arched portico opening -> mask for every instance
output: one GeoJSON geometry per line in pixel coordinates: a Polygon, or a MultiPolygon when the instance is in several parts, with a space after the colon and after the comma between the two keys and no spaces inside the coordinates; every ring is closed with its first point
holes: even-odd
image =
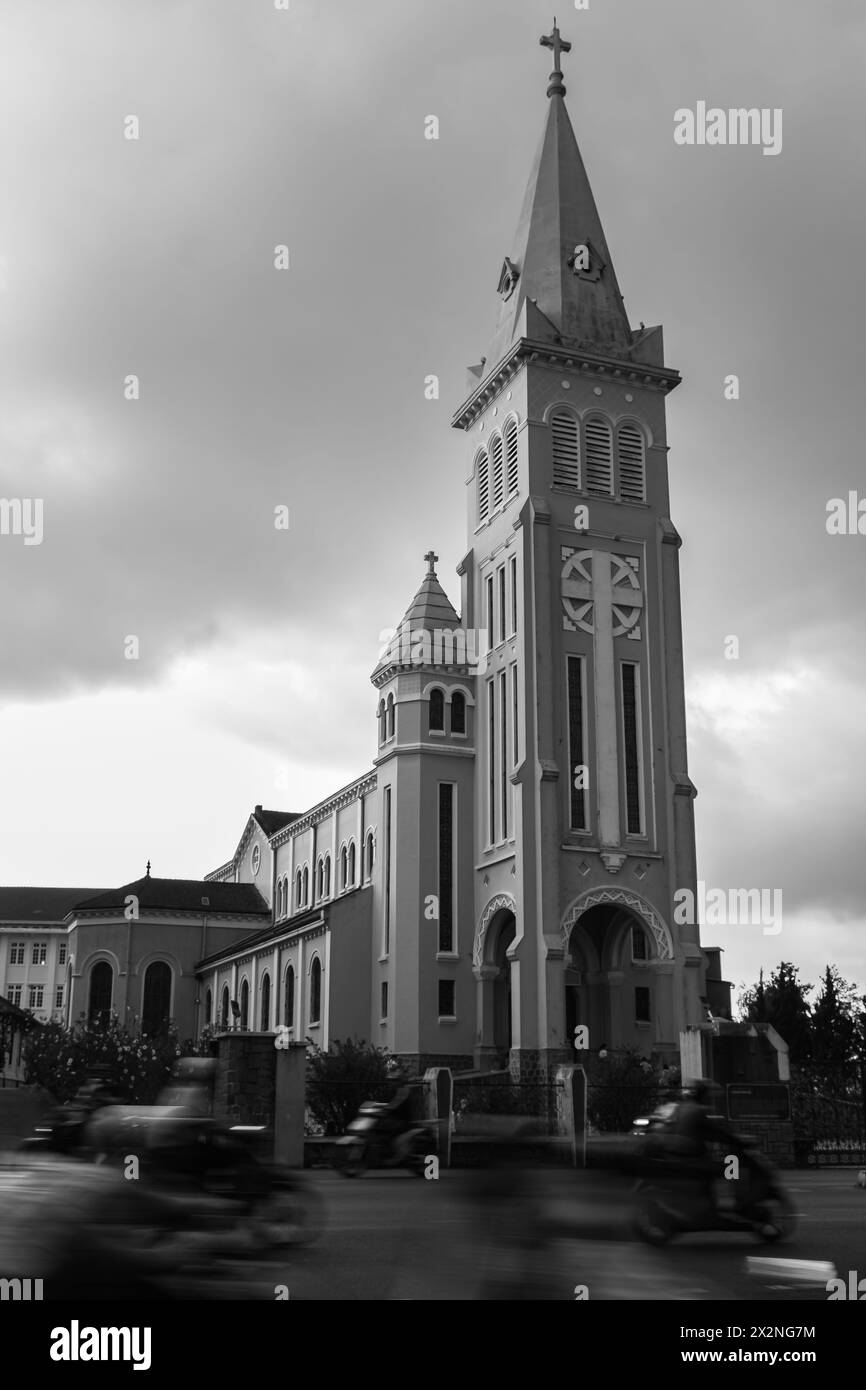
{"type": "Polygon", "coordinates": [[[580,1025],[588,1029],[587,1051],[596,1057],[602,1048],[613,1054],[633,1050],[648,1060],[670,1030],[672,962],[666,950],[670,937],[664,924],[639,910],[644,904],[605,899],[600,895],[587,901],[583,910],[572,910],[562,925],[565,950],[563,987],[566,1034],[570,1048],[574,1049],[575,1031],[580,1025]]]}
{"type": "Polygon", "coordinates": [[[477,1014],[478,1026],[475,1049],[475,1064],[480,1067],[507,1067],[510,1051],[514,1046],[516,1003],[514,985],[515,966],[508,953],[515,940],[517,931],[513,900],[506,894],[490,901],[482,916],[476,935],[474,953],[474,971],[477,982],[477,1014]]]}

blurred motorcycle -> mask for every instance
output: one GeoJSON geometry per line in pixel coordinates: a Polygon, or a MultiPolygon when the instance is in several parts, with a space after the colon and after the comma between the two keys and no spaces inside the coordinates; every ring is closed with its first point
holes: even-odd
{"type": "Polygon", "coordinates": [[[422,1177],[427,1157],[437,1153],[437,1137],[432,1125],[410,1121],[401,1124],[395,1121],[392,1106],[384,1102],[366,1101],[361,1106],[357,1116],[349,1124],[347,1134],[338,1141],[336,1166],[345,1177],[357,1177],[369,1168],[403,1167],[422,1177]]]}

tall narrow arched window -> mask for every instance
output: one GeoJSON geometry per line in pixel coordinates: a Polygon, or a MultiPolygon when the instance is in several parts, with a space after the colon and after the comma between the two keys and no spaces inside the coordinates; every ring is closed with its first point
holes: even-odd
{"type": "Polygon", "coordinates": [[[291,964],[286,969],[285,984],[285,992],[284,1015],[285,1027],[292,1028],[294,1024],[295,971],[291,964]]]}
{"type": "Polygon", "coordinates": [[[384,701],[380,700],[377,710],[377,715],[379,727],[379,743],[382,744],[386,740],[387,732],[385,706],[384,701]]]}
{"type": "Polygon", "coordinates": [[[489,462],[486,450],[481,449],[476,458],[475,466],[477,505],[479,523],[486,521],[489,515],[490,506],[489,487],[489,462]]]}
{"type": "Polygon", "coordinates": [[[92,968],[90,978],[88,1017],[90,1023],[107,1023],[110,1016],[113,986],[113,971],[111,965],[105,961],[99,961],[92,968]]]}
{"type": "Polygon", "coordinates": [[[393,694],[388,694],[386,709],[387,721],[387,738],[389,739],[395,736],[395,703],[393,694]]]}
{"type": "Polygon", "coordinates": [[[619,494],[623,501],[645,502],[645,461],[644,438],[639,428],[634,424],[626,423],[619,428],[617,436],[617,462],[619,478],[619,494]]]}
{"type": "Polygon", "coordinates": [[[296,906],[300,907],[303,901],[302,896],[302,879],[301,870],[299,869],[296,874],[296,906]]]}
{"type": "Polygon", "coordinates": [[[229,989],[227,985],[223,987],[220,1017],[220,1026],[224,1029],[228,1029],[229,1025],[230,1009],[230,1004],[229,989]]]}
{"type": "Polygon", "coordinates": [[[348,874],[347,881],[349,887],[354,886],[355,882],[356,864],[356,851],[354,841],[349,844],[348,857],[348,874]]]}
{"type": "Polygon", "coordinates": [[[612,433],[610,423],[602,417],[590,416],[585,423],[586,491],[600,495],[610,495],[612,491],[612,433]]]}
{"type": "Polygon", "coordinates": [[[505,456],[506,492],[506,497],[510,498],[518,492],[518,434],[516,421],[512,418],[506,424],[503,432],[505,456]]]}
{"type": "Polygon", "coordinates": [[[550,420],[553,466],[553,484],[558,486],[578,489],[581,485],[580,462],[579,431],[577,418],[567,409],[557,409],[551,416],[550,420]]]}
{"type": "Polygon", "coordinates": [[[170,965],[163,961],[155,961],[148,966],[144,977],[141,1030],[143,1034],[152,1036],[165,1034],[168,1030],[171,998],[171,984],[172,978],[170,965]]]}
{"type": "Polygon", "coordinates": [[[330,855],[326,855],[324,860],[323,877],[323,895],[326,897],[330,896],[331,888],[331,860],[330,855]]]}
{"type": "Polygon", "coordinates": [[[365,857],[366,861],[365,872],[368,880],[372,877],[375,855],[373,830],[367,833],[366,842],[366,853],[365,857]]]}
{"type": "Polygon", "coordinates": [[[271,992],[270,975],[266,972],[263,977],[262,982],[261,1015],[260,1030],[264,1032],[269,1031],[270,1027],[270,996],[271,992]]]}
{"type": "Polygon", "coordinates": [[[310,975],[310,1024],[320,1023],[321,1011],[321,992],[322,968],[318,956],[313,959],[310,975]]]}
{"type": "Polygon", "coordinates": [[[459,691],[453,693],[451,701],[451,734],[466,734],[466,705],[465,696],[459,691]]]}
{"type": "Polygon", "coordinates": [[[317,865],[316,880],[316,898],[321,900],[324,890],[324,861],[320,858],[317,865]]]}
{"type": "Polygon", "coordinates": [[[430,691],[429,702],[429,731],[434,732],[444,732],[444,691],[440,688],[436,687],[430,691]]]}
{"type": "Polygon", "coordinates": [[[206,992],[205,1001],[204,1022],[204,1026],[210,1026],[212,1022],[213,998],[211,989],[209,987],[206,992]]]}
{"type": "Polygon", "coordinates": [[[276,910],[276,916],[278,920],[283,916],[283,885],[282,878],[277,879],[276,910]]]}
{"type": "Polygon", "coordinates": [[[504,483],[503,474],[503,449],[501,436],[495,435],[490,442],[491,500],[491,509],[495,511],[502,504],[504,483]]]}
{"type": "Polygon", "coordinates": [[[340,866],[340,891],[345,891],[348,885],[348,856],[345,844],[341,849],[339,862],[340,866]]]}
{"type": "Polygon", "coordinates": [[[303,869],[302,880],[302,902],[305,907],[309,902],[309,869],[306,864],[303,869]]]}
{"type": "Polygon", "coordinates": [[[241,988],[240,1011],[240,1028],[245,1031],[249,1029],[249,1007],[250,991],[248,979],[244,977],[241,988]]]}

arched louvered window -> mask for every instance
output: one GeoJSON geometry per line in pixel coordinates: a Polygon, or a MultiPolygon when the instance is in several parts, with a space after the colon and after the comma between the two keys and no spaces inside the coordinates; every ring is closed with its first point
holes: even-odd
{"type": "Polygon", "coordinates": [[[553,471],[553,484],[558,486],[578,489],[581,485],[580,465],[579,429],[576,417],[568,410],[556,410],[551,417],[550,422],[552,441],[553,471]]]}
{"type": "Polygon", "coordinates": [[[461,692],[456,692],[452,695],[451,706],[451,734],[466,734],[466,706],[465,697],[461,692]]]}
{"type": "Polygon", "coordinates": [[[600,416],[591,416],[585,423],[585,454],[586,472],[585,485],[588,492],[603,495],[611,495],[613,482],[612,471],[612,433],[610,423],[600,416]]]}
{"type": "Polygon", "coordinates": [[[486,450],[481,450],[477,456],[475,463],[478,515],[479,523],[486,521],[489,515],[489,462],[486,450]]]}
{"type": "Polygon", "coordinates": [[[435,688],[430,692],[429,703],[429,731],[434,732],[444,732],[444,693],[441,688],[435,688]]]}
{"type": "Polygon", "coordinates": [[[310,975],[310,1023],[314,1024],[320,1022],[321,1012],[321,995],[322,969],[320,959],[316,956],[312,963],[310,975]]]}
{"type": "Polygon", "coordinates": [[[643,434],[636,425],[628,423],[620,427],[617,438],[617,459],[619,479],[619,494],[623,501],[645,502],[645,451],[643,434]]]}
{"type": "Polygon", "coordinates": [[[317,867],[316,880],[316,896],[318,900],[323,896],[324,876],[324,869],[323,860],[319,859],[317,867]]]}
{"type": "Polygon", "coordinates": [[[509,499],[518,492],[518,438],[516,421],[512,419],[507,422],[504,431],[505,467],[506,477],[506,495],[509,499]]]}
{"type": "Polygon", "coordinates": [[[171,996],[172,974],[170,966],[165,961],[155,961],[148,966],[144,977],[141,1030],[143,1035],[150,1036],[164,1035],[168,1032],[171,996]]]}
{"type": "Polygon", "coordinates": [[[395,704],[393,694],[389,694],[387,701],[387,738],[389,739],[393,737],[395,733],[395,704]]]}
{"type": "Polygon", "coordinates": [[[494,512],[501,504],[503,500],[503,449],[501,436],[495,435],[490,442],[491,499],[491,508],[494,512]]]}
{"type": "Polygon", "coordinates": [[[302,879],[301,870],[299,869],[296,875],[296,906],[300,907],[302,903],[302,879]]]}
{"type": "Polygon", "coordinates": [[[349,844],[348,857],[348,863],[347,884],[350,888],[355,885],[356,858],[356,852],[354,842],[349,844]]]}
{"type": "Polygon", "coordinates": [[[292,1028],[294,1025],[294,1005],[295,983],[295,972],[293,966],[289,965],[286,970],[285,985],[284,1018],[286,1028],[292,1028]]]}
{"type": "Polygon", "coordinates": [[[330,855],[326,855],[324,862],[323,879],[323,892],[325,897],[330,896],[331,886],[331,860],[330,855]]]}
{"type": "Polygon", "coordinates": [[[309,871],[308,866],[304,866],[302,881],[302,901],[304,905],[307,905],[309,901],[309,871]]]}
{"type": "Polygon", "coordinates": [[[262,991],[260,1020],[260,1030],[264,1032],[269,1031],[270,1027],[270,996],[271,990],[269,973],[265,973],[262,980],[262,991]]]}
{"type": "Polygon", "coordinates": [[[340,852],[340,887],[341,891],[345,891],[348,881],[348,861],[347,848],[343,846],[340,852]]]}
{"type": "Polygon", "coordinates": [[[374,843],[374,836],[371,830],[366,837],[366,875],[369,880],[372,876],[375,856],[374,843]]]}

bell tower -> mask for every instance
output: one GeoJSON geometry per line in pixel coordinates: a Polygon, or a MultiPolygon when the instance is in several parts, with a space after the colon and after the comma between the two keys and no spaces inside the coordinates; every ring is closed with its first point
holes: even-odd
{"type": "Polygon", "coordinates": [[[635,1048],[649,1060],[679,1059],[679,1030],[704,1018],[705,965],[696,922],[674,925],[674,893],[696,887],[692,784],[687,771],[678,552],[681,542],[670,515],[665,400],[681,377],[664,363],[661,327],[629,326],[611,255],[567,110],[560,56],[571,49],[556,27],[540,43],[553,52],[545,123],[517,227],[500,267],[496,326],[486,354],[470,372],[469,393],[451,423],[467,435],[468,552],[461,566],[468,620],[487,630],[490,655],[477,683],[475,810],[476,850],[473,959],[476,994],[475,1062],[483,1065],[505,1056],[523,1080],[546,1074],[556,1062],[575,1059],[575,1036],[593,1053],[635,1048]]]}

